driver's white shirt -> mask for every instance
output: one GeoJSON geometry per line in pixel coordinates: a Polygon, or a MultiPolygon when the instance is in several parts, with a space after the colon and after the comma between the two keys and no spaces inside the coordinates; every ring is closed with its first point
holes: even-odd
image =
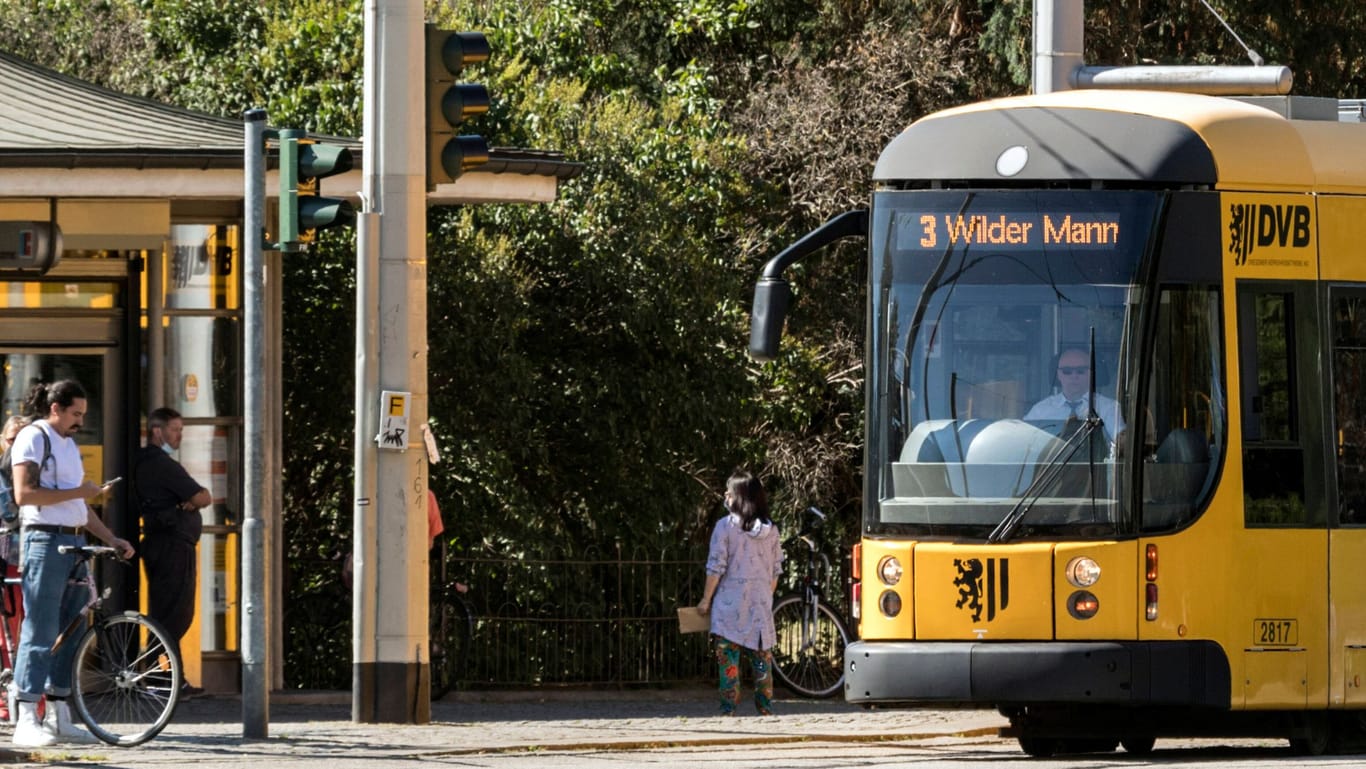
{"type": "MultiPolygon", "coordinates": [[[[1069,405],[1069,401],[1062,393],[1058,392],[1038,402],[1024,416],[1024,420],[1064,420],[1071,416],[1085,420],[1089,411],[1089,393],[1082,393],[1075,402],[1075,407],[1069,405]]],[[[1118,434],[1125,430],[1125,424],[1120,415],[1118,402],[1100,393],[1095,394],[1095,409],[1102,422],[1108,439],[1113,442],[1118,434]]]]}

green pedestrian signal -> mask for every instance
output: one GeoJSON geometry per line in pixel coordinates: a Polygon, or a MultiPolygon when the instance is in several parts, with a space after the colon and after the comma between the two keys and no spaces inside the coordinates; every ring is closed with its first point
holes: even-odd
{"type": "Polygon", "coordinates": [[[330,144],[321,144],[306,138],[306,132],[298,129],[280,129],[279,134],[279,250],[287,252],[302,251],[305,244],[313,240],[316,230],[353,224],[356,219],[354,208],[347,200],[320,196],[319,180],[349,171],[353,166],[352,154],[349,148],[330,144]]]}
{"type": "Polygon", "coordinates": [[[488,147],[484,137],[476,135],[457,135],[457,128],[471,117],[487,113],[489,106],[489,94],[485,85],[454,82],[466,67],[487,60],[490,54],[488,39],[481,32],[442,30],[429,23],[426,27],[426,148],[427,186],[430,191],[438,184],[452,182],[463,173],[488,161],[488,147]]]}

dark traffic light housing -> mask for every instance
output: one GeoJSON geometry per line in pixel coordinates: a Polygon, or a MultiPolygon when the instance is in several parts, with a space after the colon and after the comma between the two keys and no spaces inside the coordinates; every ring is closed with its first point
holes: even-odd
{"type": "Polygon", "coordinates": [[[319,179],[349,171],[353,164],[351,150],[343,146],[319,143],[306,137],[306,132],[298,129],[280,129],[279,134],[279,249],[286,252],[303,250],[303,245],[313,239],[316,230],[353,224],[356,218],[353,205],[345,199],[320,196],[319,179]]]}
{"type": "Polygon", "coordinates": [[[457,128],[471,117],[487,113],[489,106],[489,94],[485,85],[454,82],[466,67],[487,60],[490,54],[490,45],[482,32],[442,30],[429,23],[425,28],[426,42],[426,147],[427,186],[430,191],[438,184],[452,182],[465,171],[488,161],[488,147],[484,137],[476,135],[456,135],[457,128]]]}

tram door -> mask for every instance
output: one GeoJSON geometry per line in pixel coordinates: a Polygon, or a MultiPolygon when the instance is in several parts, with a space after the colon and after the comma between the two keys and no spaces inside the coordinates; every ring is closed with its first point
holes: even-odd
{"type": "Polygon", "coordinates": [[[1332,627],[1332,701],[1351,707],[1366,707],[1366,596],[1366,396],[1366,284],[1331,285],[1327,298],[1329,395],[1324,399],[1331,407],[1331,468],[1336,502],[1331,509],[1334,518],[1330,544],[1332,627]]]}
{"type": "Polygon", "coordinates": [[[1247,708],[1324,708],[1328,699],[1328,539],[1323,474],[1322,422],[1319,361],[1316,286],[1310,281],[1238,281],[1237,296],[1244,525],[1237,545],[1238,559],[1237,600],[1230,606],[1233,638],[1241,641],[1243,697],[1247,708]]]}

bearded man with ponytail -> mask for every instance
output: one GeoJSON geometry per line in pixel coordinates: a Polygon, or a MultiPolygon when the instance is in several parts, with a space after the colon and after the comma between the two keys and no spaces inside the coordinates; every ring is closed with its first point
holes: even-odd
{"type": "Polygon", "coordinates": [[[99,486],[86,478],[75,436],[81,429],[87,408],[86,391],[73,379],[33,386],[26,404],[32,421],[16,438],[12,450],[15,497],[21,516],[21,587],[25,609],[14,667],[18,714],[12,743],[25,747],[44,747],[59,743],[91,743],[96,738],[73,723],[67,699],[71,692],[72,663],[77,644],[65,643],[54,653],[50,650],[60,630],[83,609],[87,598],[86,587],[69,583],[73,577],[80,579],[78,555],[59,552],[59,547],[88,545],[86,533],[115,548],[125,560],[135,553],[130,543],[116,536],[90,509],[87,500],[107,492],[109,485],[99,486]],[[39,721],[36,707],[41,697],[47,696],[46,719],[39,721]]]}

